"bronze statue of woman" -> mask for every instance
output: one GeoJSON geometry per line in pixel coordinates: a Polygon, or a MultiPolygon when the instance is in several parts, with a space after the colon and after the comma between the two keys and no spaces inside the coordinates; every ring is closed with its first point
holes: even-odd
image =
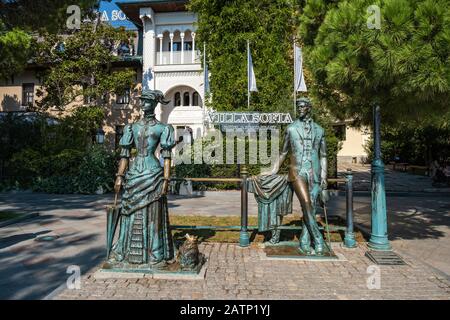
{"type": "Polygon", "coordinates": [[[167,104],[161,91],[155,90],[143,90],[140,100],[144,115],[142,119],[125,127],[123,136],[120,141],[121,150],[119,167],[115,184],[115,190],[117,194],[123,186],[124,192],[122,196],[120,213],[121,217],[120,230],[117,242],[113,246],[109,262],[113,264],[122,263],[145,266],[165,265],[166,262],[174,258],[173,243],[170,230],[166,195],[170,173],[171,151],[175,144],[173,126],[161,123],[157,120],[154,112],[158,103],[167,104]],[[155,154],[159,144],[164,162],[163,168],[155,154]],[[131,148],[136,148],[136,155],[131,159],[131,148]]]}

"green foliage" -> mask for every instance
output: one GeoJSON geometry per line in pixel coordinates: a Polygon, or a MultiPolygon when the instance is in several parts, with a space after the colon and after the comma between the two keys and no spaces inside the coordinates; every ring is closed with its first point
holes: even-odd
{"type": "Polygon", "coordinates": [[[57,120],[60,125],[54,126],[50,125],[50,126],[45,125],[42,127],[43,133],[43,144],[42,148],[44,152],[49,153],[66,149],[71,149],[84,150],[92,141],[94,136],[97,132],[98,128],[102,126],[105,115],[103,108],[99,107],[82,106],[75,109],[72,115],[57,120]]]}
{"type": "MultiPolygon", "coordinates": [[[[241,166],[237,164],[238,156],[238,149],[241,145],[237,143],[237,138],[235,138],[234,145],[234,157],[233,164],[226,164],[226,149],[227,139],[224,135],[223,140],[223,164],[194,164],[194,155],[192,152],[191,164],[176,164],[174,175],[178,178],[193,177],[197,178],[204,177],[213,177],[222,178],[239,177],[241,166]]],[[[320,121],[325,129],[326,135],[328,154],[328,178],[336,177],[337,171],[337,160],[336,156],[341,144],[335,135],[332,129],[330,120],[321,112],[317,110],[314,115],[316,121],[320,121]]],[[[250,147],[248,138],[246,138],[245,145],[245,159],[246,167],[250,176],[258,175],[265,171],[269,170],[273,163],[262,164],[260,154],[262,151],[258,142],[257,164],[249,164],[250,147]]],[[[201,183],[195,182],[194,187],[199,190],[236,189],[240,186],[235,183],[201,183]]],[[[288,174],[289,160],[286,160],[278,173],[283,174],[288,174]]],[[[272,139],[268,136],[266,155],[270,157],[272,139]]],[[[284,127],[279,134],[280,139],[279,144],[280,149],[283,145],[284,127]]],[[[203,145],[203,150],[212,143],[204,140],[203,145]]]]}
{"type": "Polygon", "coordinates": [[[5,79],[22,71],[26,63],[30,53],[31,42],[31,37],[25,32],[19,29],[15,28],[9,31],[5,31],[2,27],[1,19],[0,22],[0,78],[5,79]]]}
{"type": "Polygon", "coordinates": [[[291,111],[292,107],[293,76],[292,47],[292,19],[293,11],[291,1],[285,0],[258,0],[236,1],[198,0],[191,0],[189,8],[198,14],[198,25],[197,34],[199,41],[207,44],[207,57],[211,74],[212,107],[217,110],[232,110],[247,109],[247,40],[251,41],[251,50],[258,88],[259,92],[252,93],[251,102],[251,109],[257,111],[291,111]]]}
{"type": "Polygon", "coordinates": [[[109,152],[102,146],[94,145],[85,153],[78,170],[79,172],[77,178],[78,192],[88,194],[96,193],[101,188],[102,192],[111,191],[113,186],[115,177],[114,173],[116,166],[115,156],[109,152]]]}
{"type": "Polygon", "coordinates": [[[14,177],[14,182],[21,186],[25,188],[30,186],[31,182],[30,178],[38,174],[45,167],[41,155],[38,151],[28,148],[26,148],[14,154],[8,163],[11,165],[7,165],[7,171],[8,175],[14,177]]]}
{"type": "Polygon", "coordinates": [[[84,151],[73,149],[63,149],[62,151],[54,155],[50,155],[42,159],[45,165],[39,172],[40,173],[45,176],[62,175],[74,176],[78,174],[78,170],[79,164],[84,155],[84,151]]]}
{"type": "MultiPolygon", "coordinates": [[[[277,0],[225,1],[209,0],[191,0],[188,8],[198,14],[198,20],[197,39],[202,43],[206,43],[207,48],[206,52],[211,78],[210,83],[212,95],[212,107],[216,110],[234,111],[239,110],[247,110],[247,40],[250,40],[253,61],[259,92],[252,93],[251,100],[251,110],[267,112],[293,112],[293,37],[296,24],[300,18],[298,8],[305,1],[277,0]]],[[[334,135],[328,115],[322,115],[316,119],[326,129],[329,155],[330,176],[334,176],[335,170],[336,155],[339,148],[339,142],[334,135]]],[[[238,170],[237,165],[213,165],[208,173],[203,167],[198,167],[191,173],[206,174],[213,176],[236,176],[238,170]]],[[[260,174],[260,165],[248,165],[251,174],[260,174]]],[[[320,103],[314,105],[314,109],[321,110],[316,113],[324,114],[325,107],[320,103]]]]}
{"type": "Polygon", "coordinates": [[[12,154],[20,151],[28,147],[35,149],[39,148],[40,140],[35,138],[39,135],[39,128],[41,120],[40,117],[31,122],[25,115],[18,113],[5,113],[0,118],[0,161],[3,162],[10,158],[12,154]]]}
{"type": "MultiPolygon", "coordinates": [[[[381,148],[383,159],[386,163],[394,160],[398,157],[400,162],[404,162],[417,165],[429,165],[435,160],[442,164],[450,161],[450,113],[440,119],[433,119],[433,121],[424,121],[412,123],[410,122],[400,122],[396,127],[388,126],[382,126],[382,139],[381,148]]],[[[373,158],[373,143],[371,143],[366,146],[370,160],[373,158]]]]}
{"type": "Polygon", "coordinates": [[[450,86],[450,2],[446,0],[377,0],[345,1],[315,0],[305,2],[302,6],[299,32],[304,44],[305,52],[305,63],[313,77],[312,94],[319,100],[335,115],[342,119],[352,118],[368,124],[372,116],[371,105],[378,102],[382,107],[383,119],[391,124],[405,117],[416,119],[430,112],[444,112],[448,110],[450,86]],[[371,5],[378,5],[381,10],[381,29],[368,29],[367,22],[372,14],[366,10],[371,5]]]}
{"type": "Polygon", "coordinates": [[[69,16],[67,13],[67,6],[76,5],[80,8],[82,18],[94,18],[94,9],[98,8],[99,0],[9,0],[0,0],[0,18],[9,29],[18,28],[30,33],[37,32],[44,32],[58,33],[66,30],[66,21],[69,16]]]}
{"type": "Polygon", "coordinates": [[[15,188],[30,188],[36,191],[55,193],[96,193],[100,187],[103,192],[111,190],[113,182],[115,167],[115,155],[105,150],[102,146],[92,145],[93,137],[103,118],[103,110],[99,107],[81,107],[75,111],[73,115],[56,121],[40,115],[33,119],[10,115],[0,118],[0,134],[3,138],[0,144],[1,176],[0,188],[4,189],[15,188]]]}
{"type": "Polygon", "coordinates": [[[327,110],[325,106],[318,101],[317,102],[313,99],[314,106],[312,110],[312,117],[316,123],[318,123],[324,129],[327,148],[327,153],[328,177],[333,178],[337,177],[337,155],[342,146],[342,142],[339,140],[333,127],[333,118],[327,110]]]}
{"type": "Polygon", "coordinates": [[[81,10],[82,17],[89,17],[93,18],[94,9],[98,6],[99,0],[60,0],[56,1],[52,0],[0,0],[0,78],[7,79],[11,76],[22,71],[31,57],[36,43],[32,40],[32,36],[44,32],[56,33],[64,31],[66,27],[66,20],[69,16],[66,11],[68,6],[73,5],[78,5],[81,10]]]}
{"type": "Polygon", "coordinates": [[[76,177],[68,176],[53,176],[49,177],[45,177],[43,178],[39,177],[33,182],[32,187],[33,192],[42,192],[56,194],[68,194],[77,193],[76,177]]]}
{"type": "Polygon", "coordinates": [[[113,70],[110,63],[121,59],[113,54],[115,46],[121,41],[126,41],[130,38],[131,34],[123,28],[115,28],[106,24],[100,24],[84,23],[78,31],[68,36],[45,34],[44,41],[38,44],[35,60],[39,64],[49,66],[38,75],[42,80],[42,86],[38,91],[36,95],[43,98],[37,103],[38,109],[43,110],[54,107],[62,110],[77,97],[81,96],[88,97],[92,100],[92,104],[96,105],[104,95],[114,92],[120,92],[133,86],[135,81],[135,71],[130,68],[113,70]]]}

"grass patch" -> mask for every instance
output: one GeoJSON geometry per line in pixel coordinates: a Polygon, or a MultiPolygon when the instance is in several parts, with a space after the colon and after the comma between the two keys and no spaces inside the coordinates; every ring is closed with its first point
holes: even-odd
{"type": "Polygon", "coordinates": [[[6,221],[8,220],[17,218],[21,217],[25,215],[24,213],[20,213],[11,211],[0,211],[0,222],[6,221]]]}
{"type": "MultiPolygon", "coordinates": [[[[174,240],[178,242],[182,242],[186,233],[197,236],[200,242],[212,242],[235,243],[239,242],[239,230],[229,230],[197,229],[193,228],[191,229],[178,229],[172,230],[174,240]]],[[[205,216],[177,216],[170,216],[170,224],[184,226],[240,226],[240,216],[229,217],[205,216]]],[[[281,230],[281,241],[298,241],[300,231],[296,230],[281,230]]],[[[261,243],[270,239],[270,232],[260,233],[256,231],[251,231],[250,241],[253,243],[261,243]]],[[[283,226],[301,226],[301,218],[290,216],[283,219],[283,226]]],[[[345,234],[343,230],[337,231],[330,231],[330,238],[332,242],[343,242],[345,234]]],[[[340,218],[336,217],[329,220],[329,226],[346,226],[345,221],[340,218]]],[[[257,216],[248,216],[248,226],[257,226],[257,216]]],[[[361,232],[355,230],[355,237],[357,242],[362,242],[366,241],[361,232]]],[[[326,232],[323,232],[326,240],[328,241],[326,232]]],[[[323,220],[318,223],[325,226],[323,220]]]]}

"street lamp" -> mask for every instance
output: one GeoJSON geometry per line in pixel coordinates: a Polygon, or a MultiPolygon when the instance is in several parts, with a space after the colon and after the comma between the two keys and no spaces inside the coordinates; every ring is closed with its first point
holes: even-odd
{"type": "Polygon", "coordinates": [[[371,234],[368,247],[374,250],[379,250],[383,251],[392,249],[388,239],[387,224],[386,200],[384,174],[384,164],[381,155],[381,139],[380,124],[381,122],[380,107],[377,102],[373,107],[374,133],[374,157],[371,170],[371,195],[372,201],[371,224],[371,234]]]}
{"type": "Polygon", "coordinates": [[[99,128],[97,131],[95,138],[96,136],[96,142],[99,144],[103,144],[104,142],[105,137],[105,133],[102,128],[99,128]]]}

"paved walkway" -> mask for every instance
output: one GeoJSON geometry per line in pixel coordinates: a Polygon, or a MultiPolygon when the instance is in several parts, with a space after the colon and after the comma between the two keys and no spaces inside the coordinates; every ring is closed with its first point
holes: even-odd
{"type": "Polygon", "coordinates": [[[82,278],[80,290],[65,290],[55,297],[55,299],[315,299],[450,299],[450,282],[445,277],[435,274],[426,266],[406,258],[408,265],[400,266],[380,266],[380,289],[369,289],[367,283],[372,274],[368,268],[372,263],[364,256],[367,247],[361,246],[352,250],[336,247],[334,251],[343,257],[343,261],[329,262],[318,262],[291,260],[267,260],[262,249],[257,247],[241,248],[234,244],[207,243],[201,246],[201,251],[205,253],[208,259],[207,273],[204,280],[161,280],[145,278],[135,279],[96,279],[90,274],[82,278]]]}
{"type": "MultiPolygon", "coordinates": [[[[450,273],[450,198],[443,195],[433,198],[429,193],[421,197],[388,197],[389,230],[394,249],[410,262],[409,267],[391,267],[385,269],[386,291],[365,290],[365,270],[370,261],[363,256],[365,248],[342,252],[349,262],[317,263],[289,262],[278,262],[258,260],[261,256],[261,248],[242,249],[235,246],[222,244],[205,244],[204,249],[210,257],[206,283],[195,285],[190,298],[211,297],[229,297],[233,295],[240,297],[259,298],[280,297],[281,292],[275,283],[271,297],[267,296],[268,292],[262,283],[273,274],[279,276],[288,287],[292,285],[292,290],[287,293],[286,298],[330,297],[339,298],[361,297],[372,298],[381,297],[380,292],[387,298],[395,296],[414,298],[420,297],[449,298],[448,283],[444,281],[450,273]],[[341,280],[341,272],[359,281],[345,290],[346,281],[341,280]],[[403,285],[393,280],[397,278],[412,283],[403,290],[403,285]],[[220,288],[217,294],[212,293],[212,283],[218,284],[220,288]],[[288,275],[293,277],[294,281],[287,281],[288,275]],[[307,275],[314,276],[309,282],[307,275]]],[[[65,273],[69,265],[79,265],[82,273],[88,276],[104,260],[105,236],[105,205],[110,204],[112,196],[51,195],[26,193],[0,193],[0,211],[40,211],[40,216],[20,223],[0,228],[0,299],[36,299],[43,298],[60,285],[64,284],[69,275],[65,273]],[[58,238],[52,241],[36,241],[44,235],[52,235],[58,238]]],[[[202,197],[187,198],[170,197],[170,214],[210,214],[239,215],[240,192],[208,192],[202,197]],[[220,202],[229,204],[219,207],[220,202]]],[[[154,297],[154,289],[172,288],[176,285],[185,288],[191,285],[175,281],[147,280],[141,285],[131,285],[137,293],[152,288],[148,293],[154,297]]],[[[358,223],[369,229],[370,197],[355,197],[355,218],[358,223]]],[[[127,285],[134,283],[125,281],[97,282],[89,278],[82,288],[92,288],[99,286],[104,289],[94,289],[103,297],[111,297],[111,292],[105,293],[105,286],[113,288],[123,282],[127,285]]],[[[329,213],[345,215],[345,197],[332,197],[329,213]]],[[[256,214],[256,207],[250,195],[250,214],[256,214]]],[[[64,293],[62,297],[67,297],[77,293],[64,293]]],[[[188,297],[185,289],[183,297],[188,297]]]]}
{"type": "MultiPolygon", "coordinates": [[[[450,188],[436,188],[432,186],[432,179],[426,176],[416,175],[405,172],[391,170],[390,166],[385,166],[385,184],[387,192],[437,192],[450,194],[450,188]]],[[[368,164],[364,165],[360,164],[340,163],[338,165],[338,175],[342,177],[348,168],[352,169],[354,176],[354,189],[357,191],[370,191],[371,175],[370,171],[372,167],[368,164]]]]}
{"type": "MultiPolygon", "coordinates": [[[[387,197],[388,225],[389,238],[394,249],[404,255],[410,255],[412,258],[420,260],[429,265],[445,273],[450,277],[450,197],[387,197]]],[[[357,198],[358,207],[355,210],[355,224],[369,233],[371,224],[370,220],[371,214],[370,198],[357,198]]]]}

